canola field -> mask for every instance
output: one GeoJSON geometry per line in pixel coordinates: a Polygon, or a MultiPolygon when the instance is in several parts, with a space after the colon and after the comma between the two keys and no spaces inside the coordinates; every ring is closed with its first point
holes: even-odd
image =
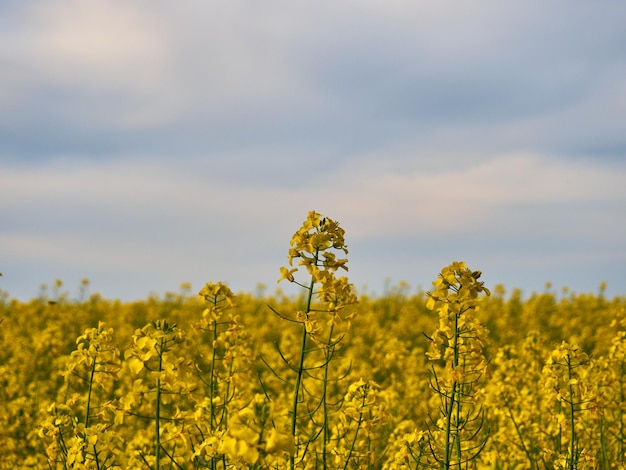
{"type": "Polygon", "coordinates": [[[434,274],[430,292],[415,292],[403,282],[378,298],[358,293],[349,281],[348,238],[338,222],[311,211],[286,248],[288,263],[276,270],[281,283],[297,284],[302,294],[286,297],[279,288],[273,293],[233,293],[228,286],[214,279],[196,293],[184,284],[179,292],[132,303],[105,299],[96,294],[72,301],[59,280],[50,293],[25,303],[10,298],[10,294],[0,292],[0,469],[535,469],[626,469],[626,297],[605,298],[601,286],[595,294],[545,291],[522,298],[520,291],[482,284],[479,268],[455,261],[434,274]]]}

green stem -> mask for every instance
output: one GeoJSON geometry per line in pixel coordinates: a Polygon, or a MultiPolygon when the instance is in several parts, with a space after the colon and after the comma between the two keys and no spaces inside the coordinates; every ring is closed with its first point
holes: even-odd
{"type": "Polygon", "coordinates": [[[101,467],[100,464],[98,456],[98,452],[95,443],[93,446],[95,465],[96,463],[96,470],[100,470],[101,467]]]}
{"type": "MultiPolygon", "coordinates": [[[[457,401],[457,394],[459,394],[459,385],[455,380],[452,385],[452,388],[447,409],[446,410],[446,423],[444,449],[444,453],[443,468],[446,470],[450,468],[451,458],[451,449],[452,419],[455,410],[456,408],[457,420],[454,439],[460,445],[458,441],[458,415],[460,411],[457,401]]],[[[452,369],[454,370],[459,364],[459,355],[458,346],[459,330],[458,325],[460,313],[454,317],[453,355],[452,369]]],[[[460,458],[460,449],[457,448],[457,452],[460,458]]]]}
{"type": "MultiPolygon", "coordinates": [[[[300,355],[298,364],[297,373],[294,389],[291,412],[292,410],[291,434],[296,438],[297,424],[297,415],[298,399],[302,381],[306,351],[307,334],[306,327],[306,317],[305,322],[302,323],[302,331],[300,351],[300,355]]],[[[312,275],[310,284],[308,288],[307,305],[306,303],[305,314],[306,316],[310,313],[313,295],[315,280],[312,275]]],[[[295,454],[290,459],[291,470],[295,468],[295,454]]],[[[317,250],[315,254],[315,258],[314,262],[317,263],[319,250],[317,250]]]]}
{"type": "Polygon", "coordinates": [[[328,421],[328,403],[327,405],[329,365],[332,354],[331,348],[335,348],[332,346],[332,337],[334,329],[334,323],[331,325],[327,342],[327,347],[325,350],[325,362],[323,384],[323,393],[322,397],[323,405],[323,451],[322,456],[323,466],[324,470],[328,468],[327,461],[327,445],[330,439],[328,421]]]}
{"type": "Polygon", "coordinates": [[[576,443],[575,420],[574,394],[573,387],[571,384],[572,376],[572,368],[571,359],[568,353],[566,360],[567,361],[568,375],[569,401],[570,415],[570,425],[571,429],[570,442],[570,454],[569,469],[574,470],[576,457],[575,458],[576,443]]]}
{"type": "Polygon", "coordinates": [[[446,470],[450,468],[451,454],[451,437],[452,429],[452,425],[451,421],[457,393],[457,383],[453,382],[452,391],[449,400],[448,406],[446,410],[446,427],[445,432],[444,455],[444,459],[442,468],[446,470]]]}
{"type": "Polygon", "coordinates": [[[302,378],[304,367],[304,363],[307,337],[306,326],[307,325],[303,324],[302,329],[300,356],[299,360],[297,373],[292,402],[292,411],[291,434],[295,437],[296,433],[297,415],[297,411],[299,392],[301,385],[302,378]]]}
{"type": "Polygon", "coordinates": [[[363,412],[362,410],[365,406],[367,395],[367,391],[368,390],[364,389],[362,402],[356,429],[350,448],[348,455],[346,458],[343,470],[346,470],[347,468],[356,443],[359,431],[363,421],[363,412]]]}
{"type": "Polygon", "coordinates": [[[90,406],[93,386],[94,376],[95,376],[97,360],[97,356],[93,358],[93,362],[91,371],[90,376],[87,397],[86,412],[84,426],[86,430],[89,426],[90,406]]]}
{"type": "MultiPolygon", "coordinates": [[[[161,381],[160,376],[157,376],[156,391],[156,408],[155,431],[155,470],[160,470],[160,446],[161,448],[160,439],[160,416],[161,386],[161,381]]],[[[165,338],[161,338],[160,347],[158,352],[159,354],[159,365],[158,369],[159,375],[162,370],[163,354],[165,342],[165,338]]]]}
{"type": "MultiPolygon", "coordinates": [[[[302,373],[304,369],[304,360],[306,344],[306,325],[302,324],[302,338],[300,346],[300,359],[298,363],[298,372],[296,378],[296,383],[293,389],[293,400],[291,406],[291,434],[295,439],[296,435],[296,423],[298,411],[298,397],[300,390],[300,385],[302,381],[302,373]]],[[[291,466],[292,470],[295,468],[295,455],[291,455],[291,466]]]]}
{"type": "Polygon", "coordinates": [[[514,417],[511,407],[507,405],[506,407],[517,434],[520,440],[521,445],[522,449],[529,460],[531,467],[538,468],[538,464],[532,457],[526,445],[520,428],[517,422],[514,417]]]}
{"type": "MultiPolygon", "coordinates": [[[[619,407],[619,447],[620,463],[624,463],[624,458],[626,455],[626,449],[624,449],[624,412],[622,411],[622,407],[619,407]]],[[[625,376],[626,372],[626,365],[624,359],[622,359],[621,367],[621,372],[619,384],[619,393],[620,403],[624,403],[624,399],[626,398],[626,394],[624,391],[624,382],[620,379],[625,376]]]]}
{"type": "Polygon", "coordinates": [[[606,441],[603,430],[604,426],[603,413],[602,410],[599,414],[599,421],[598,426],[599,424],[600,446],[600,468],[609,468],[609,461],[607,457],[606,441]]]}
{"type": "MultiPolygon", "coordinates": [[[[86,430],[89,426],[90,408],[91,399],[93,387],[93,382],[95,374],[97,361],[97,357],[94,357],[92,367],[90,373],[89,383],[88,387],[86,408],[84,424],[85,433],[82,433],[82,437],[86,442],[87,436],[86,430]]],[[[94,454],[96,457],[96,464],[97,462],[97,452],[95,444],[94,447],[94,454]]],[[[83,449],[82,452],[84,459],[87,450],[83,449]]],[[[99,468],[99,465],[96,466],[99,468]]]]}
{"type": "MultiPolygon", "coordinates": [[[[558,432],[556,436],[555,437],[555,450],[557,453],[561,453],[562,448],[563,444],[563,431],[562,426],[559,422],[558,428],[558,432]]],[[[562,404],[560,400],[559,399],[557,406],[557,415],[561,413],[562,409],[562,404]]]]}
{"type": "MultiPolygon", "coordinates": [[[[210,427],[211,431],[214,431],[215,412],[214,407],[214,390],[217,385],[217,379],[215,376],[215,371],[216,351],[214,347],[212,349],[212,354],[210,370],[209,398],[210,420],[210,427]]],[[[213,345],[217,339],[217,322],[215,319],[213,322],[213,345]]]]}
{"type": "MultiPolygon", "coordinates": [[[[228,379],[226,382],[224,391],[223,404],[222,410],[220,416],[219,422],[220,426],[224,429],[228,429],[228,421],[229,415],[227,406],[232,398],[231,395],[231,388],[232,380],[228,379]]],[[[230,363],[228,377],[231,378],[234,376],[235,367],[233,362],[230,363]]]]}
{"type": "Polygon", "coordinates": [[[461,438],[460,434],[461,412],[462,404],[461,406],[462,389],[462,385],[457,383],[457,391],[458,395],[457,397],[455,411],[456,413],[454,429],[454,441],[456,453],[457,461],[457,466],[458,470],[461,470],[461,438]]]}

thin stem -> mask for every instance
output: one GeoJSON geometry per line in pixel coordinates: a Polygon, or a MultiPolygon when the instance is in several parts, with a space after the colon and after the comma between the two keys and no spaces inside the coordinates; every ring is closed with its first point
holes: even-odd
{"type": "MultiPolygon", "coordinates": [[[[294,437],[296,436],[297,412],[298,400],[304,368],[304,363],[307,337],[306,326],[304,323],[302,326],[302,332],[300,356],[298,366],[296,380],[294,387],[293,399],[292,402],[292,415],[291,432],[294,437]]],[[[291,457],[292,469],[295,463],[294,456],[291,457]]]]}
{"type": "MultiPolygon", "coordinates": [[[[459,414],[460,410],[456,399],[459,394],[459,385],[455,379],[452,385],[452,389],[446,409],[446,423],[444,449],[443,469],[450,469],[451,457],[451,445],[452,423],[452,417],[456,406],[457,421],[454,432],[456,441],[458,441],[458,434],[459,414]]],[[[459,360],[458,339],[460,334],[458,326],[459,318],[460,313],[455,315],[454,320],[453,353],[453,358],[452,369],[458,368],[459,360]]],[[[460,449],[457,448],[458,457],[460,463],[460,449]]],[[[460,441],[456,443],[460,445],[460,441]]]]}
{"type": "Polygon", "coordinates": [[[566,359],[568,371],[569,395],[570,419],[571,434],[570,437],[570,454],[569,469],[574,470],[576,458],[575,457],[576,442],[575,421],[574,393],[572,383],[571,385],[572,377],[572,369],[571,358],[568,353],[566,359]]]}
{"type": "MultiPolygon", "coordinates": [[[[88,387],[86,408],[84,425],[85,431],[82,438],[86,440],[87,436],[86,431],[89,426],[90,408],[94,377],[95,376],[97,361],[97,355],[93,359],[92,367],[90,372],[89,383],[88,387]]],[[[95,454],[97,468],[99,468],[99,464],[97,458],[97,452],[95,444],[94,447],[94,456],[95,454]]],[[[86,452],[83,448],[83,458],[86,452]]]]}
{"type": "MultiPolygon", "coordinates": [[[[160,439],[160,412],[161,390],[161,382],[160,375],[157,376],[156,393],[156,408],[155,431],[155,470],[160,470],[160,446],[161,448],[160,439]]],[[[159,355],[159,363],[158,372],[160,373],[162,370],[163,353],[165,341],[165,339],[161,338],[160,346],[158,351],[159,355]]]]}
{"type": "Polygon", "coordinates": [[[600,462],[601,468],[607,468],[609,462],[607,456],[606,441],[603,430],[604,426],[603,414],[601,411],[599,414],[599,421],[598,426],[599,424],[600,444],[600,462]]]}
{"type": "MultiPolygon", "coordinates": [[[[291,432],[294,437],[296,436],[297,424],[297,411],[299,394],[302,382],[306,352],[307,333],[306,328],[306,320],[302,324],[302,331],[300,351],[300,355],[298,364],[297,373],[294,389],[292,404],[292,413],[291,432]]],[[[312,275],[310,284],[308,288],[307,301],[305,312],[306,317],[310,313],[315,282],[314,278],[312,275]]],[[[295,455],[291,455],[290,461],[291,469],[295,469],[295,455]]],[[[317,263],[319,250],[316,250],[315,257],[315,263],[317,263]]]]}
{"type": "Polygon", "coordinates": [[[322,453],[323,468],[327,469],[327,444],[330,438],[329,434],[328,417],[328,407],[327,403],[328,387],[329,364],[333,354],[330,348],[334,348],[334,344],[332,340],[332,336],[334,328],[334,324],[331,324],[326,348],[325,349],[325,363],[324,367],[323,390],[322,400],[323,402],[323,455],[322,453]]]}
{"type": "Polygon", "coordinates": [[[532,457],[524,441],[523,434],[522,436],[521,430],[517,422],[514,417],[511,407],[507,406],[507,410],[515,428],[521,444],[522,449],[526,455],[529,460],[531,467],[538,468],[538,464],[532,457]]]}
{"type": "MultiPolygon", "coordinates": [[[[619,407],[619,447],[620,463],[624,463],[624,458],[626,455],[626,450],[624,447],[624,412],[622,411],[622,407],[619,407]]],[[[619,393],[620,403],[624,403],[624,399],[626,398],[626,394],[624,390],[624,382],[620,378],[619,385],[619,393]]],[[[624,359],[622,359],[621,368],[621,373],[620,377],[623,377],[626,372],[626,365],[624,359]]]]}
{"type": "Polygon", "coordinates": [[[349,462],[355,446],[360,428],[363,421],[363,412],[362,410],[365,405],[367,396],[367,389],[364,389],[363,393],[363,397],[361,405],[361,411],[359,412],[359,416],[355,432],[350,448],[348,455],[346,458],[343,470],[347,469],[349,462]]]}
{"type": "Polygon", "coordinates": [[[84,425],[86,430],[89,426],[90,406],[92,393],[94,376],[95,376],[97,360],[97,356],[93,358],[93,363],[90,375],[88,390],[87,399],[85,419],[84,425]]]}
{"type": "MultiPolygon", "coordinates": [[[[215,372],[216,351],[214,347],[212,349],[212,353],[210,371],[209,396],[210,422],[210,427],[211,431],[214,431],[215,412],[214,407],[214,389],[217,383],[215,376],[215,372]]],[[[217,322],[215,319],[213,322],[213,345],[217,339],[217,322]]]]}
{"type": "Polygon", "coordinates": [[[98,456],[98,452],[95,443],[93,446],[94,455],[94,459],[96,466],[96,470],[98,470],[101,468],[98,456]]]}
{"type": "Polygon", "coordinates": [[[447,470],[450,468],[451,455],[451,447],[450,438],[452,431],[452,422],[451,422],[457,394],[457,387],[458,383],[454,382],[452,388],[452,392],[449,398],[449,401],[445,410],[446,416],[445,442],[444,445],[444,455],[443,468],[447,470]]]}

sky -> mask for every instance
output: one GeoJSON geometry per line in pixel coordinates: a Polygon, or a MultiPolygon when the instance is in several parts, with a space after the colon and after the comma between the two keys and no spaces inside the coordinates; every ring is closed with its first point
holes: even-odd
{"type": "Polygon", "coordinates": [[[281,266],[286,265],[289,240],[312,209],[339,222],[346,232],[351,281],[359,292],[382,295],[402,280],[415,289],[428,289],[441,269],[457,259],[482,272],[486,285],[521,289],[524,295],[545,291],[547,281],[556,292],[597,293],[603,281],[610,297],[626,293],[626,2],[573,0],[503,2],[495,0],[451,1],[361,0],[182,2],[155,0],[4,1],[0,1],[0,273],[0,288],[14,298],[29,300],[60,278],[71,297],[77,297],[82,278],[90,279],[89,292],[128,301],[176,291],[186,281],[197,291],[207,282],[226,282],[236,291],[255,292],[260,283],[273,293],[281,266]]]}

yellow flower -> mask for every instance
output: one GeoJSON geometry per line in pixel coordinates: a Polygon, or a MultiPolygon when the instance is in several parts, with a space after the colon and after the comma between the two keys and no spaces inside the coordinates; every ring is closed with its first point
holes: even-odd
{"type": "Polygon", "coordinates": [[[297,268],[289,269],[285,267],[281,267],[280,270],[280,277],[277,282],[281,282],[283,280],[287,280],[290,282],[294,282],[295,280],[293,273],[297,271],[297,268]]]}

